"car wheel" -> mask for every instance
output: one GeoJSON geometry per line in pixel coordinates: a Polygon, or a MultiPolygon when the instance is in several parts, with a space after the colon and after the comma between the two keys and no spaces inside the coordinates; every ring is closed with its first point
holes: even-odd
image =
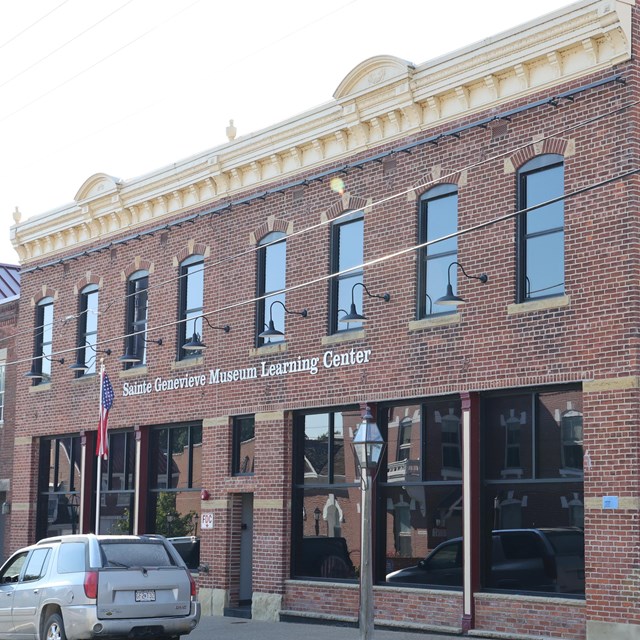
{"type": "Polygon", "coordinates": [[[57,612],[49,616],[46,622],[45,627],[44,640],[66,640],[66,635],[62,618],[57,612]]]}

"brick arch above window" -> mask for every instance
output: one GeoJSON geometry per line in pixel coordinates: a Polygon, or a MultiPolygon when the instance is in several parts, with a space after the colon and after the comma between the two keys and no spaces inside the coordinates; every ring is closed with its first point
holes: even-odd
{"type": "Polygon", "coordinates": [[[445,170],[444,173],[441,165],[434,165],[431,170],[424,174],[421,179],[414,183],[411,190],[407,194],[407,202],[415,202],[430,189],[440,184],[454,184],[461,188],[467,184],[467,169],[453,173],[445,170]]]}
{"type": "Polygon", "coordinates": [[[514,154],[504,160],[504,174],[510,174],[515,173],[520,167],[530,160],[537,156],[551,154],[556,154],[567,158],[575,155],[575,139],[553,138],[549,138],[543,140],[535,141],[526,147],[519,150],[514,154]]]}
{"type": "Polygon", "coordinates": [[[39,302],[45,298],[51,298],[55,302],[58,300],[59,296],[58,290],[51,287],[47,285],[42,285],[41,294],[36,296],[32,297],[30,302],[32,307],[35,307],[39,302]]]}
{"type": "Polygon", "coordinates": [[[256,246],[265,237],[270,233],[275,232],[280,232],[289,235],[293,233],[294,228],[293,221],[288,221],[276,218],[272,215],[267,218],[267,220],[251,233],[249,240],[251,245],[256,246]]]}
{"type": "Polygon", "coordinates": [[[85,276],[75,283],[74,288],[74,294],[77,295],[87,286],[91,284],[95,285],[99,288],[103,288],[103,278],[92,274],[89,270],[85,275],[85,276]]]}
{"type": "Polygon", "coordinates": [[[323,222],[334,219],[345,212],[362,210],[366,213],[368,208],[372,208],[373,202],[371,198],[367,199],[359,196],[354,196],[348,193],[345,193],[330,208],[323,212],[321,218],[323,222]]]}
{"type": "Polygon", "coordinates": [[[133,261],[122,270],[121,275],[122,282],[126,282],[131,275],[137,271],[142,270],[146,271],[151,275],[154,271],[154,267],[153,262],[143,259],[139,256],[136,256],[133,261]]]}
{"type": "Polygon", "coordinates": [[[198,255],[207,258],[210,256],[211,251],[209,246],[203,243],[199,243],[192,239],[190,239],[185,247],[178,252],[173,258],[173,266],[177,267],[186,259],[194,255],[198,255]]]}

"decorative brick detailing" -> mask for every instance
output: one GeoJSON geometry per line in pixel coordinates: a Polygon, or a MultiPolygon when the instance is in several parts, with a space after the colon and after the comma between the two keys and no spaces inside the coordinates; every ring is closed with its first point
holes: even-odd
{"type": "Polygon", "coordinates": [[[255,246],[267,235],[272,232],[280,232],[289,235],[294,232],[293,221],[287,221],[270,215],[265,222],[254,231],[250,233],[249,241],[251,245],[255,246]]]}
{"type": "Polygon", "coordinates": [[[154,267],[153,263],[149,260],[144,259],[139,256],[135,256],[134,260],[130,262],[128,266],[123,269],[121,273],[121,278],[122,282],[126,282],[129,277],[135,272],[140,270],[144,270],[151,274],[154,272],[154,267]]]}
{"type": "Polygon", "coordinates": [[[77,296],[84,288],[90,284],[94,284],[100,288],[102,288],[103,284],[103,278],[100,277],[91,273],[91,271],[87,271],[84,277],[77,282],[74,286],[74,294],[77,296]]]}
{"type": "Polygon", "coordinates": [[[322,216],[323,220],[331,220],[348,211],[353,211],[364,210],[367,206],[371,204],[371,201],[362,197],[354,196],[346,192],[342,197],[333,204],[322,216]]]}
{"type": "Polygon", "coordinates": [[[51,287],[45,284],[41,288],[40,295],[31,298],[31,306],[35,308],[39,301],[43,299],[48,297],[52,298],[55,303],[58,299],[59,294],[58,290],[51,287]]]}
{"type": "Polygon", "coordinates": [[[187,246],[182,249],[177,255],[173,257],[173,266],[177,267],[186,259],[194,255],[200,255],[207,259],[210,255],[210,246],[203,243],[197,243],[194,239],[189,239],[187,246]]]}
{"type": "Polygon", "coordinates": [[[415,202],[422,193],[437,184],[456,184],[459,188],[467,185],[468,174],[467,170],[457,171],[445,171],[443,174],[443,169],[441,165],[434,165],[430,171],[424,174],[421,179],[414,183],[413,188],[407,192],[407,202],[415,202]]]}
{"type": "Polygon", "coordinates": [[[558,154],[567,158],[572,156],[576,153],[575,140],[571,139],[555,138],[548,138],[536,142],[534,138],[533,143],[519,150],[518,152],[504,160],[504,174],[514,173],[522,165],[536,156],[546,154],[558,154]]]}

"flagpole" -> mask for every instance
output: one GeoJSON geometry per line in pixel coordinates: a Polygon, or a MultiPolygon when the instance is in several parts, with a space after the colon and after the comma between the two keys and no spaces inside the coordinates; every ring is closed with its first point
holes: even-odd
{"type": "MultiPolygon", "coordinates": [[[[100,512],[101,500],[101,478],[102,456],[98,451],[97,460],[96,500],[95,533],[99,533],[100,512]]],[[[101,358],[100,365],[100,373],[99,377],[100,381],[99,392],[99,425],[101,425],[103,408],[103,384],[105,367],[104,366],[104,358],[101,358]]],[[[102,438],[107,435],[101,433],[101,426],[99,426],[97,438],[102,438]]]]}

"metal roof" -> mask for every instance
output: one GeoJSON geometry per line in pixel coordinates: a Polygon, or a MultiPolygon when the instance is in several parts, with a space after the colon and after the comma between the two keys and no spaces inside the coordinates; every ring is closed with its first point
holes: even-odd
{"type": "Polygon", "coordinates": [[[0,263],[0,302],[6,299],[19,296],[20,290],[20,266],[5,264],[0,263]]]}

